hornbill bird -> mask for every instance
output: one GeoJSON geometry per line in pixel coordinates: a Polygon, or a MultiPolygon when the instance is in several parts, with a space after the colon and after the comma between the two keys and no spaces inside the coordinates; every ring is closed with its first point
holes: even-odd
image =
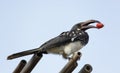
{"type": "Polygon", "coordinates": [[[88,21],[78,23],[73,26],[70,31],[62,32],[61,34],[54,38],[48,41],[43,44],[38,48],[37,48],[30,50],[25,51],[13,54],[7,57],[8,60],[24,56],[32,54],[40,53],[47,54],[51,53],[54,54],[59,54],[63,56],[63,58],[68,59],[71,54],[75,55],[73,54],[78,51],[87,44],[89,40],[89,36],[86,31],[88,29],[92,28],[96,28],[98,29],[102,27],[93,26],[95,25],[89,25],[92,23],[97,23],[102,25],[103,27],[103,25],[100,21],[96,20],[86,20],[88,21]]]}

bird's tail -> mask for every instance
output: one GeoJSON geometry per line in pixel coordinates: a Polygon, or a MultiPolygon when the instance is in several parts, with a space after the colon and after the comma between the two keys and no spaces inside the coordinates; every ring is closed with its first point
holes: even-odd
{"type": "Polygon", "coordinates": [[[37,51],[41,49],[40,48],[36,48],[34,49],[25,51],[13,54],[8,56],[7,59],[8,60],[9,60],[20,57],[28,55],[35,53],[39,52],[37,51]]]}

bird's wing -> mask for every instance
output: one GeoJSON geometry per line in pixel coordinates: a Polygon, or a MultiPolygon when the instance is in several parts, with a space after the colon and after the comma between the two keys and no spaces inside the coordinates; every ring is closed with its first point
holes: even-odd
{"type": "Polygon", "coordinates": [[[53,47],[58,47],[62,45],[65,45],[71,42],[80,41],[80,40],[83,41],[83,45],[85,41],[83,40],[86,38],[85,34],[80,31],[79,32],[71,31],[66,31],[68,32],[63,32],[58,36],[46,42],[42,45],[41,44],[40,48],[45,51],[48,49],[55,48],[53,47]]]}
{"type": "Polygon", "coordinates": [[[44,51],[48,49],[61,46],[63,43],[64,45],[70,42],[71,41],[71,37],[68,37],[68,35],[69,31],[65,32],[63,32],[58,36],[46,42],[42,45],[39,47],[43,49],[41,50],[45,50],[44,51]]]}

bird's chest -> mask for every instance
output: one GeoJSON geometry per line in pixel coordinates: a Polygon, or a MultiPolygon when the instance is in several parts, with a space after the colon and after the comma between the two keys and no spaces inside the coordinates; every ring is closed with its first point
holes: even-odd
{"type": "Polygon", "coordinates": [[[68,55],[69,55],[81,49],[83,46],[79,41],[75,41],[77,42],[72,42],[66,45],[65,45],[64,49],[64,53],[68,55]]]}

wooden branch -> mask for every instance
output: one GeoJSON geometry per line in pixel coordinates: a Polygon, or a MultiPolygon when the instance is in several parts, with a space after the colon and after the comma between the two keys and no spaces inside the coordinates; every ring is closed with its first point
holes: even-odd
{"type": "MultiPolygon", "coordinates": [[[[14,73],[31,73],[31,72],[38,62],[42,57],[43,55],[40,53],[36,53],[36,55],[35,53],[31,59],[30,59],[28,63],[24,60],[21,60],[21,61],[13,72],[14,73]]],[[[77,61],[79,60],[82,54],[79,52],[78,52],[73,55],[73,56],[63,68],[59,73],[72,73],[74,70],[78,65],[77,61]]],[[[92,70],[92,66],[88,64],[85,64],[82,68],[78,73],[91,73],[92,70]]]]}
{"type": "Polygon", "coordinates": [[[92,66],[89,64],[85,64],[81,70],[80,69],[79,73],[91,73],[92,71],[92,66]]]}
{"type": "Polygon", "coordinates": [[[81,53],[79,52],[78,53],[75,53],[75,55],[72,57],[72,59],[69,60],[69,62],[63,68],[59,73],[70,73],[70,71],[73,71],[77,66],[73,66],[74,65],[77,63],[77,60],[79,60],[81,56],[81,53]],[[72,68],[73,70],[71,70],[72,68]],[[73,66],[73,67],[72,66],[73,66]]]}
{"type": "Polygon", "coordinates": [[[78,65],[78,63],[76,62],[65,72],[68,73],[72,73],[74,70],[78,65]]]}
{"type": "Polygon", "coordinates": [[[34,54],[33,56],[25,66],[20,73],[31,73],[31,72],[38,62],[42,57],[42,54],[40,53],[36,53],[38,54],[34,54]]]}
{"type": "Polygon", "coordinates": [[[20,73],[23,68],[26,64],[27,63],[26,60],[21,60],[17,67],[16,68],[13,72],[14,73],[20,73]]]}

